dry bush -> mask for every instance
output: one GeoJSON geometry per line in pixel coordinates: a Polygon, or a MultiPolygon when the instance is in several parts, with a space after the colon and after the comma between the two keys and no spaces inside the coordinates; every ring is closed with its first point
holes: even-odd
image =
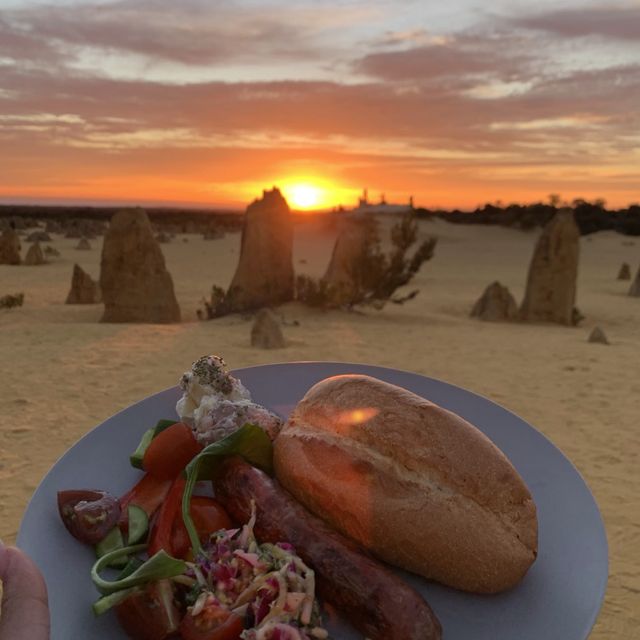
{"type": "Polygon", "coordinates": [[[402,296],[395,295],[398,289],[408,284],[420,269],[422,264],[433,257],[437,239],[433,237],[423,241],[412,255],[409,254],[411,248],[417,241],[418,226],[413,213],[408,213],[391,228],[391,249],[388,254],[382,249],[379,235],[374,224],[365,224],[362,229],[364,235],[362,249],[354,258],[349,268],[351,283],[347,288],[334,286],[321,279],[317,280],[306,276],[298,276],[297,281],[296,299],[311,306],[326,308],[346,307],[350,309],[356,306],[365,305],[381,308],[388,302],[401,304],[415,297],[419,290],[414,290],[402,296]]]}
{"type": "Polygon", "coordinates": [[[24,301],[24,293],[19,293],[17,294],[8,294],[4,296],[0,297],[0,309],[9,309],[22,306],[24,301]]]}

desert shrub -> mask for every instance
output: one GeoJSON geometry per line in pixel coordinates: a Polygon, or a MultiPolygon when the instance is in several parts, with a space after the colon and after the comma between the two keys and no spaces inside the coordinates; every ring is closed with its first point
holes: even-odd
{"type": "Polygon", "coordinates": [[[349,265],[350,285],[341,287],[333,286],[322,279],[316,280],[307,276],[298,276],[297,281],[296,299],[311,306],[327,308],[336,307],[352,308],[361,305],[369,305],[380,309],[388,302],[401,304],[416,296],[419,291],[415,290],[403,296],[395,295],[397,290],[410,282],[424,263],[432,258],[437,241],[434,237],[423,241],[411,256],[409,252],[411,248],[417,241],[418,226],[414,214],[410,212],[391,228],[391,249],[388,253],[383,250],[375,224],[365,223],[362,228],[363,238],[361,251],[356,254],[349,265]]]}
{"type": "Polygon", "coordinates": [[[325,308],[332,306],[332,301],[337,298],[337,293],[336,289],[323,280],[315,279],[305,275],[298,275],[296,278],[296,299],[310,306],[325,308]]]}
{"type": "Polygon", "coordinates": [[[4,296],[0,297],[0,309],[9,309],[22,306],[24,301],[24,293],[18,293],[16,294],[8,294],[4,296]]]}
{"type": "Polygon", "coordinates": [[[224,289],[217,285],[213,285],[209,299],[203,299],[203,304],[205,309],[204,313],[198,308],[198,317],[201,318],[206,314],[206,318],[209,319],[217,318],[232,312],[230,297],[226,295],[224,289]]]}
{"type": "MultiPolygon", "coordinates": [[[[242,303],[242,289],[236,286],[225,292],[223,288],[217,285],[213,285],[209,298],[203,298],[202,302],[205,310],[197,309],[197,314],[200,319],[213,319],[234,313],[250,311],[242,303]]],[[[269,290],[264,290],[264,298],[269,300],[270,294],[269,290]]]]}

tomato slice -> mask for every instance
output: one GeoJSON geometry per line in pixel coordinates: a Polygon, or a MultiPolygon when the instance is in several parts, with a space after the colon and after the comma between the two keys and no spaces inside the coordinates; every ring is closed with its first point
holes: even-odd
{"type": "Polygon", "coordinates": [[[171,554],[173,557],[188,560],[193,560],[193,556],[190,554],[191,546],[191,542],[186,528],[182,520],[180,514],[171,528],[170,541],[171,554]]]}
{"type": "MultiPolygon", "coordinates": [[[[174,481],[168,494],[151,527],[148,552],[150,556],[163,549],[171,556],[184,559],[190,551],[190,540],[182,518],[182,499],[186,481],[179,475],[174,481]]],[[[207,540],[210,534],[223,528],[230,528],[232,523],[224,508],[212,498],[201,496],[195,496],[191,498],[190,511],[198,536],[201,541],[207,540]]]]}
{"type": "Polygon", "coordinates": [[[189,612],[182,619],[179,630],[183,640],[238,640],[244,628],[243,621],[239,616],[220,606],[213,604],[206,606],[196,617],[189,612]]]}
{"type": "Polygon", "coordinates": [[[144,455],[142,464],[145,471],[159,479],[174,479],[197,454],[202,450],[202,446],[196,439],[191,428],[183,423],[176,423],[159,433],[150,443],[144,455]]]}
{"type": "Polygon", "coordinates": [[[224,508],[213,498],[202,496],[195,496],[191,498],[190,513],[197,531],[200,540],[204,541],[208,539],[209,535],[221,529],[230,529],[233,525],[232,521],[224,508]]]}
{"type": "Polygon", "coordinates": [[[148,553],[150,557],[163,548],[170,555],[175,557],[171,537],[174,524],[179,517],[181,522],[181,505],[186,481],[182,476],[178,476],[173,482],[165,499],[151,528],[149,542],[148,553]]]}
{"type": "Polygon", "coordinates": [[[163,503],[168,493],[171,486],[171,480],[160,480],[149,474],[145,474],[134,487],[120,498],[121,514],[119,525],[121,529],[126,530],[128,525],[127,520],[127,508],[129,504],[133,504],[143,509],[150,520],[156,511],[163,503]]]}
{"type": "MultiPolygon", "coordinates": [[[[213,498],[202,496],[195,496],[191,498],[190,513],[199,539],[202,543],[206,542],[211,534],[221,529],[229,529],[234,525],[224,508],[213,498]]],[[[173,524],[171,535],[171,546],[174,557],[185,559],[189,552],[191,544],[188,534],[180,513],[179,512],[173,524]]]]}
{"type": "Polygon", "coordinates": [[[163,640],[174,637],[178,629],[180,621],[180,614],[174,602],[172,586],[170,580],[162,580],[148,585],[144,589],[134,593],[115,607],[118,620],[128,636],[134,640],[163,640]]]}

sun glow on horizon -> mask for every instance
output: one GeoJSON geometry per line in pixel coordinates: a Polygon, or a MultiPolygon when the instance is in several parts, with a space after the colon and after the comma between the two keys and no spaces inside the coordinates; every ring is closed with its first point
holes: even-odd
{"type": "Polygon", "coordinates": [[[340,180],[334,180],[329,177],[321,177],[317,175],[301,175],[291,174],[284,178],[276,179],[272,183],[279,187],[292,210],[296,211],[307,212],[332,209],[341,205],[351,205],[356,198],[357,191],[340,184],[340,180]]]}
{"type": "Polygon", "coordinates": [[[313,184],[305,183],[295,183],[285,186],[283,189],[284,195],[292,208],[306,210],[317,209],[326,206],[327,197],[325,189],[313,184]]]}

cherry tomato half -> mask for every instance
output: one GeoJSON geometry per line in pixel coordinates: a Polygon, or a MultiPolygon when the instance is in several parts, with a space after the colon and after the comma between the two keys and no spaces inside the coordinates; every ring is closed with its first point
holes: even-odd
{"type": "Polygon", "coordinates": [[[118,499],[104,491],[94,490],[64,490],[57,493],[58,509],[63,522],[68,531],[79,541],[89,544],[96,544],[102,540],[115,525],[120,516],[120,504],[118,499]]]}

